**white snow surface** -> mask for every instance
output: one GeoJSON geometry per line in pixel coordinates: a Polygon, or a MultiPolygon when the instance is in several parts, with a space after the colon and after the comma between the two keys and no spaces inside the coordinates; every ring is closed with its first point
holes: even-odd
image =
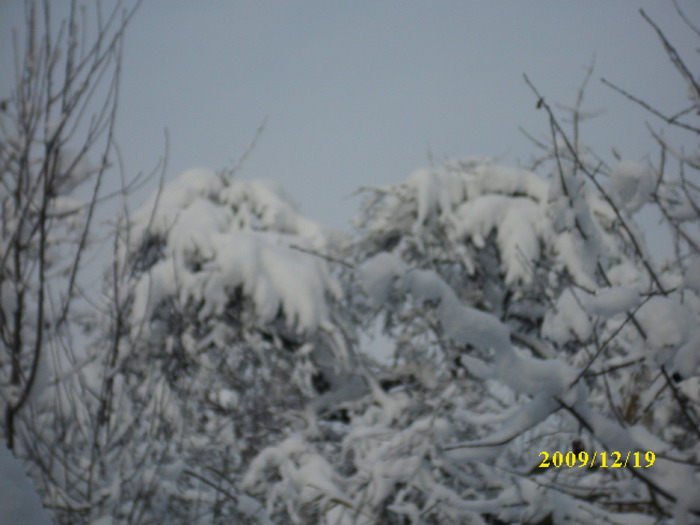
{"type": "Polygon", "coordinates": [[[589,314],[609,318],[620,313],[626,312],[636,307],[641,301],[639,290],[631,286],[619,286],[599,289],[595,296],[585,296],[583,299],[584,308],[589,314]]]}
{"type": "Polygon", "coordinates": [[[554,238],[553,245],[559,257],[577,284],[588,289],[596,289],[597,285],[593,275],[593,271],[595,263],[595,253],[577,234],[570,230],[566,230],[554,238]]]}
{"type": "Polygon", "coordinates": [[[532,279],[532,263],[537,259],[540,249],[540,240],[544,235],[544,212],[549,185],[534,173],[525,170],[496,166],[486,159],[454,161],[452,166],[417,170],[408,177],[405,184],[415,198],[417,219],[413,230],[417,230],[439,218],[444,221],[450,233],[460,240],[465,238],[469,239],[478,247],[483,247],[487,236],[495,229],[507,285],[519,281],[528,285],[532,279]]]}
{"type": "Polygon", "coordinates": [[[48,513],[44,508],[32,482],[27,476],[21,464],[7,448],[3,439],[0,445],[0,525],[51,525],[51,520],[48,513]]]}
{"type": "Polygon", "coordinates": [[[572,288],[567,288],[561,294],[554,307],[546,312],[542,328],[542,332],[543,336],[551,340],[560,344],[564,344],[575,337],[579,340],[584,341],[590,337],[592,332],[592,326],[590,318],[582,306],[582,302],[575,293],[572,288]]]}
{"type": "Polygon", "coordinates": [[[236,217],[239,229],[264,229],[289,234],[296,234],[308,240],[315,249],[324,250],[330,246],[341,242],[341,235],[306,218],[300,214],[288,195],[278,183],[268,180],[240,181],[234,179],[221,193],[219,197],[226,203],[237,208],[236,217]]]}
{"type": "Polygon", "coordinates": [[[146,232],[156,235],[167,235],[168,231],[175,226],[181,210],[185,209],[198,197],[206,197],[220,192],[223,185],[222,181],[213,171],[201,168],[194,168],[184,172],[174,181],[166,185],[159,191],[154,191],[143,205],[132,218],[131,242],[130,249],[135,249],[146,232]]]}
{"type": "Polygon", "coordinates": [[[452,197],[448,191],[448,184],[445,184],[447,175],[431,169],[421,169],[413,172],[408,178],[406,182],[408,186],[414,189],[416,196],[418,212],[417,219],[417,223],[421,226],[432,214],[438,214],[442,211],[449,211],[451,207],[451,203],[452,197]]]}
{"type": "Polygon", "coordinates": [[[666,347],[676,347],[686,342],[690,336],[694,323],[689,311],[674,297],[654,296],[641,307],[636,315],[647,335],[647,342],[653,347],[659,349],[666,347]]]}
{"type": "Polygon", "coordinates": [[[494,193],[510,195],[524,195],[538,202],[546,201],[548,193],[548,184],[535,173],[527,170],[494,165],[490,163],[482,163],[473,170],[475,177],[467,186],[470,197],[486,193],[494,193]]]}
{"type": "Polygon", "coordinates": [[[492,447],[495,453],[497,448],[508,443],[527,430],[538,424],[559,408],[557,401],[552,396],[542,393],[535,396],[516,411],[506,420],[502,427],[485,438],[473,441],[451,444],[444,447],[451,452],[447,455],[456,460],[472,459],[474,452],[463,450],[473,448],[492,447]]]}
{"type": "Polygon", "coordinates": [[[217,251],[215,260],[208,266],[209,274],[204,290],[207,305],[204,309],[203,316],[211,309],[221,314],[227,298],[223,292],[228,287],[242,285],[245,294],[253,298],[257,312],[264,322],[273,320],[279,308],[283,309],[290,323],[303,330],[312,330],[329,323],[326,293],[338,298],[343,294],[340,285],[332,278],[323,259],[294,248],[311,249],[309,242],[297,237],[267,232],[243,232],[233,234],[213,236],[217,251]]]}

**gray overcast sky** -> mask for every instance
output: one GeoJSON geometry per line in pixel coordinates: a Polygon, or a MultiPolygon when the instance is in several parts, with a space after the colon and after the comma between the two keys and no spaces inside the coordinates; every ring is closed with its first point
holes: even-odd
{"type": "MultiPolygon", "coordinates": [[[[267,128],[240,175],[245,178],[271,178],[282,184],[309,217],[346,231],[359,203],[348,196],[361,185],[396,183],[427,162],[429,148],[437,159],[478,154],[501,157],[506,164],[526,164],[535,150],[517,129],[519,125],[535,133],[546,131],[545,113],[536,111],[534,97],[521,78],[526,72],[550,101],[572,102],[586,66],[596,54],[595,75],[588,94],[588,108],[607,111],[584,127],[584,139],[605,156],[615,145],[627,159],[639,160],[654,149],[643,122],[659,123],[597,81],[604,76],[670,113],[685,107],[687,90],[673,70],[655,34],[638,13],[640,6],[666,31],[691,67],[698,68],[697,39],[679,18],[670,0],[626,1],[400,1],[298,1],[294,2],[147,0],[128,30],[118,133],[127,167],[131,172],[151,169],[163,151],[163,128],[170,132],[169,179],[191,166],[229,167],[245,150],[260,123],[268,116],[267,128]]],[[[1,71],[12,71],[9,27],[22,25],[21,1],[0,0],[1,71]]],[[[700,2],[680,1],[687,13],[700,24],[700,2]]],[[[7,96],[12,78],[5,73],[0,78],[0,96],[7,96]]]]}

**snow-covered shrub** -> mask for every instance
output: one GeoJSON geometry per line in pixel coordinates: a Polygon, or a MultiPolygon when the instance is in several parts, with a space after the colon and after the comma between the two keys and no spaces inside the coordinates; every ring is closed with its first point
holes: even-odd
{"type": "MultiPolygon", "coordinates": [[[[694,520],[700,516],[699,422],[700,378],[697,328],[700,303],[695,284],[698,249],[698,198],[684,171],[677,180],[653,167],[623,160],[611,169],[587,163],[590,156],[572,146],[549,106],[543,102],[555,131],[550,156],[533,171],[501,167],[485,158],[471,158],[412,173],[403,183],[369,190],[358,221],[359,236],[347,255],[356,265],[348,284],[359,325],[369,329],[378,324],[394,348],[392,361],[372,364],[368,395],[338,405],[334,413],[319,418],[258,455],[244,479],[243,488],[266,502],[267,513],[277,521],[299,523],[651,523],[694,520]],[[657,264],[632,216],[649,202],[659,206],[676,243],[674,258],[657,264]],[[542,452],[574,453],[578,467],[541,468],[542,452]],[[656,454],[653,466],[622,466],[635,452],[656,454]],[[600,467],[603,451],[610,466],[620,452],[619,468],[600,467]]],[[[693,168],[680,158],[684,170],[693,168]]]]}
{"type": "Polygon", "coordinates": [[[335,248],[341,238],[299,215],[283,191],[268,181],[241,181],[226,173],[193,168],[155,194],[132,217],[117,256],[129,270],[124,300],[124,346],[117,351],[113,372],[120,383],[113,386],[118,408],[143,423],[125,427],[126,442],[122,470],[135,470],[135,478],[122,480],[111,510],[116,518],[149,522],[164,514],[187,523],[227,523],[231,520],[261,519],[242,503],[244,495],[235,496],[238,477],[252,458],[265,446],[279,440],[301,414],[308,400],[318,395],[315,385],[334,377],[353,362],[350,345],[352,333],[345,327],[341,302],[343,290],[321,255],[335,248]],[[130,457],[140,458],[154,470],[151,474],[139,470],[130,457]]]}
{"type": "Polygon", "coordinates": [[[333,417],[323,418],[261,453],[245,477],[243,487],[266,501],[270,517],[297,523],[499,523],[578,522],[646,523],[699,511],[693,498],[699,475],[696,407],[700,400],[696,326],[700,312],[697,293],[681,283],[685,264],[670,269],[654,265],[627,211],[618,207],[581,173],[538,175],[532,172],[500,167],[482,159],[472,159],[414,173],[404,183],[371,191],[360,219],[361,237],[354,246],[356,308],[365,314],[367,327],[379,318],[394,346],[393,363],[377,364],[368,396],[338,406],[333,417]],[[599,453],[655,452],[656,461],[651,468],[539,468],[543,451],[599,453]],[[575,196],[564,190],[562,180],[578,186],[575,196]]]}

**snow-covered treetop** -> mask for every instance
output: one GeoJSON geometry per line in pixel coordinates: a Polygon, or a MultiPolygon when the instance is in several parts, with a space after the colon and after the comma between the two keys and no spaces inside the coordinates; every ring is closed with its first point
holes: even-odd
{"type": "Polygon", "coordinates": [[[130,249],[134,249],[145,233],[166,237],[170,253],[182,253],[196,249],[207,251],[207,246],[197,246],[197,239],[215,232],[251,230],[276,232],[297,235],[308,240],[315,249],[322,250],[341,241],[339,234],[304,217],[300,214],[288,195],[277,183],[269,180],[239,180],[200,167],[185,171],[174,181],[163,187],[161,191],[154,191],[133,218],[133,228],[130,249]],[[216,210],[212,217],[208,211],[216,210]]]}
{"type": "Polygon", "coordinates": [[[565,194],[560,179],[554,176],[548,181],[530,171],[497,166],[490,159],[479,158],[451,162],[442,167],[417,170],[399,185],[376,189],[368,199],[358,225],[365,231],[375,251],[397,250],[410,261],[412,252],[427,251],[435,261],[459,260],[472,275],[476,270],[477,253],[483,249],[489,236],[494,234],[500,257],[499,266],[507,286],[532,286],[538,275],[537,265],[542,255],[557,262],[559,272],[566,270],[576,283],[591,290],[596,288],[596,263],[609,267],[624,261],[613,226],[615,216],[609,204],[578,179],[574,191],[568,188],[565,194]]]}
{"type": "Polygon", "coordinates": [[[300,215],[286,193],[277,185],[269,181],[239,181],[205,169],[193,169],[183,172],[178,179],[152,195],[147,202],[134,216],[127,252],[138,268],[145,271],[136,287],[133,315],[147,320],[165,297],[177,295],[183,304],[190,300],[201,302],[200,316],[220,315],[225,307],[228,294],[239,285],[252,300],[261,323],[270,322],[282,311],[290,327],[304,332],[329,327],[326,297],[338,299],[341,294],[339,285],[329,272],[322,255],[342,241],[339,235],[300,215]]]}

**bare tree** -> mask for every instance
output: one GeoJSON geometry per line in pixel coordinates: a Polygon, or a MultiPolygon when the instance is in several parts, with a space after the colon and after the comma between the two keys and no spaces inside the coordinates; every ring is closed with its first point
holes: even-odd
{"type": "Polygon", "coordinates": [[[13,30],[15,87],[0,102],[0,406],[3,416],[0,428],[8,447],[27,461],[45,489],[51,485],[51,500],[66,508],[79,508],[76,498],[68,496],[74,475],[92,477],[92,468],[83,474],[69,459],[68,450],[73,444],[72,436],[97,436],[109,406],[110,381],[100,378],[104,385],[94,385],[82,371],[97,355],[88,353],[85,332],[90,296],[86,286],[85,268],[92,254],[99,211],[112,196],[131,194],[147,177],[140,175],[128,181],[122,176],[121,187],[109,196],[105,182],[118,160],[115,132],[125,31],[141,2],[120,0],[105,8],[101,1],[88,7],[75,0],[62,7],[67,16],[58,22],[48,0],[24,0],[24,30],[13,30]],[[52,395],[39,395],[48,388],[52,395]]]}
{"type": "Polygon", "coordinates": [[[42,359],[48,359],[47,347],[59,345],[70,318],[75,298],[81,294],[78,277],[88,244],[96,207],[101,202],[100,192],[114,149],[114,129],[117,106],[124,31],[136,8],[126,9],[121,1],[105,18],[99,4],[96,9],[97,35],[92,43],[87,40],[87,12],[75,1],[71,3],[69,17],[57,27],[53,24],[49,3],[26,0],[25,5],[25,43],[20,45],[17,32],[13,32],[16,84],[9,98],[2,101],[0,155],[2,182],[0,189],[0,212],[2,216],[0,279],[3,301],[0,305],[0,328],[4,365],[2,381],[5,409],[4,430],[8,448],[14,448],[17,417],[32,393],[42,359]],[[80,185],[92,186],[87,203],[72,200],[69,196],[80,185]]]}

